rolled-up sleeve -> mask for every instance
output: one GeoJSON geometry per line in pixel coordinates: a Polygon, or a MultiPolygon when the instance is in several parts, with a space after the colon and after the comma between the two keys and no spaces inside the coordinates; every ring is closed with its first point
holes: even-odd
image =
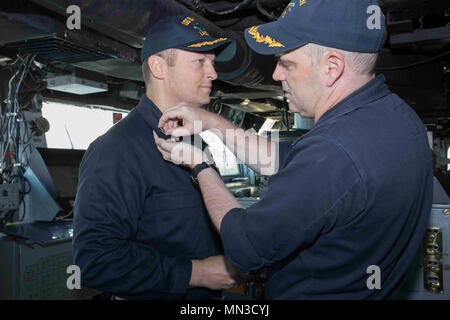
{"type": "Polygon", "coordinates": [[[311,245],[319,235],[329,232],[339,219],[345,220],[361,211],[364,206],[365,191],[360,174],[351,158],[342,147],[329,138],[321,136],[316,136],[302,139],[294,145],[287,156],[284,164],[276,175],[272,176],[269,181],[268,190],[260,201],[246,209],[235,208],[228,212],[222,220],[220,232],[226,256],[232,263],[246,273],[254,271],[283,259],[293,252],[311,245]]]}
{"type": "Polygon", "coordinates": [[[145,298],[145,294],[163,299],[170,298],[179,298],[186,293],[189,283],[192,265],[190,260],[163,255],[146,243],[133,241],[137,232],[139,220],[144,210],[144,205],[147,189],[144,177],[132,152],[125,152],[124,145],[115,140],[114,143],[94,144],[87,151],[80,168],[79,185],[74,208],[74,230],[73,245],[74,261],[80,268],[82,285],[125,297],[137,295],[145,298]]]}

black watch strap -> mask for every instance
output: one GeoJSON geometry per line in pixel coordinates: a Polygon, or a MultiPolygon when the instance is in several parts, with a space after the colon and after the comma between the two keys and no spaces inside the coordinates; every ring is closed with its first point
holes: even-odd
{"type": "Polygon", "coordinates": [[[203,163],[197,165],[192,169],[191,173],[191,177],[196,183],[197,181],[197,177],[200,172],[205,169],[210,167],[212,166],[205,162],[201,162],[203,163]]]}

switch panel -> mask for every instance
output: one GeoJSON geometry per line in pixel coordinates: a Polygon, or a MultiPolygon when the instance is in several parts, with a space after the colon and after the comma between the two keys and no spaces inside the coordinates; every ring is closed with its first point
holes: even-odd
{"type": "Polygon", "coordinates": [[[19,197],[19,186],[18,182],[13,184],[0,184],[0,211],[15,210],[19,209],[20,202],[19,197]]]}

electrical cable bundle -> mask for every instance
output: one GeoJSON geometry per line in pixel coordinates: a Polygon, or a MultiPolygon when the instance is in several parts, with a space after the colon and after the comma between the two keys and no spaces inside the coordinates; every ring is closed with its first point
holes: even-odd
{"type": "MultiPolygon", "coordinates": [[[[24,177],[25,167],[28,162],[28,156],[27,149],[30,148],[33,134],[24,118],[23,113],[25,107],[21,107],[20,101],[28,98],[28,101],[40,88],[43,84],[31,71],[36,55],[29,55],[24,57],[17,55],[17,60],[6,68],[13,68],[13,74],[8,83],[8,96],[5,101],[6,107],[2,110],[0,122],[0,152],[1,156],[0,165],[0,179],[2,184],[6,184],[19,183],[19,211],[21,206],[24,210],[18,219],[23,220],[25,216],[26,210],[24,198],[31,190],[31,186],[28,180],[24,177]]],[[[6,222],[15,214],[14,210],[0,216],[0,224],[6,222]]]]}

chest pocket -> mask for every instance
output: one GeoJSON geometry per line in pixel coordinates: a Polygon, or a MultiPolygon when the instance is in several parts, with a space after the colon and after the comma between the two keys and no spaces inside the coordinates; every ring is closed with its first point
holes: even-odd
{"type": "Polygon", "coordinates": [[[203,202],[201,195],[194,190],[185,191],[165,192],[149,196],[146,201],[143,214],[139,222],[136,240],[147,244],[159,252],[166,255],[175,257],[196,258],[203,258],[220,252],[215,249],[206,211],[203,202]]]}
{"type": "Polygon", "coordinates": [[[145,214],[147,219],[154,221],[162,221],[174,218],[178,215],[183,215],[193,211],[202,210],[203,206],[203,202],[201,196],[194,191],[177,191],[173,192],[169,192],[153,194],[146,200],[144,216],[145,214]]]}

